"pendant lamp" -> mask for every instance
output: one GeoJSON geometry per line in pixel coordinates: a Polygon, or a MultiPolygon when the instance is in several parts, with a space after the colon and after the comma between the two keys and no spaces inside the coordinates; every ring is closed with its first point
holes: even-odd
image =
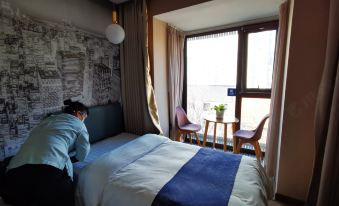
{"type": "Polygon", "coordinates": [[[117,19],[117,11],[116,13],[115,7],[113,7],[112,16],[112,24],[111,24],[106,28],[105,33],[106,36],[109,41],[114,44],[119,44],[123,41],[125,37],[125,33],[123,28],[118,24],[117,19]]]}

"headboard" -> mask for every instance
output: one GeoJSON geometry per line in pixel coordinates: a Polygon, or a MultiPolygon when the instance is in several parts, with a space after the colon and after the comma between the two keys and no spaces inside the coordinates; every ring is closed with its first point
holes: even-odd
{"type": "Polygon", "coordinates": [[[115,135],[124,131],[123,118],[122,110],[121,106],[119,102],[115,102],[110,104],[98,106],[90,107],[89,110],[89,117],[85,120],[85,124],[89,133],[90,142],[92,143],[111,136],[115,135]]]}

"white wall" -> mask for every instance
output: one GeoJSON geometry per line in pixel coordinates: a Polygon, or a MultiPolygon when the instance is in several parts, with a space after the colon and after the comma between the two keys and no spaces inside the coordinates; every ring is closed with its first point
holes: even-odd
{"type": "Polygon", "coordinates": [[[168,99],[167,66],[166,57],[167,59],[167,43],[166,34],[167,24],[153,17],[153,31],[154,53],[153,57],[154,67],[154,87],[156,100],[157,104],[161,127],[165,136],[169,137],[169,120],[168,99]]]}
{"type": "Polygon", "coordinates": [[[60,22],[64,20],[71,22],[75,26],[86,31],[98,34],[104,34],[105,29],[107,25],[111,24],[111,16],[112,6],[110,2],[105,0],[9,0],[12,7],[15,11],[17,7],[20,11],[20,12],[39,19],[57,22],[60,22]]]}

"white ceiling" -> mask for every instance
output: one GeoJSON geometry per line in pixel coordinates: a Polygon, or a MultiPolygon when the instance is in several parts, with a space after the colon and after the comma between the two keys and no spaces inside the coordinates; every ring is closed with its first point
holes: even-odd
{"type": "Polygon", "coordinates": [[[191,31],[226,25],[258,19],[276,16],[278,15],[279,6],[284,0],[212,0],[204,3],[181,9],[157,15],[154,17],[168,23],[173,26],[183,31],[191,31]]]}

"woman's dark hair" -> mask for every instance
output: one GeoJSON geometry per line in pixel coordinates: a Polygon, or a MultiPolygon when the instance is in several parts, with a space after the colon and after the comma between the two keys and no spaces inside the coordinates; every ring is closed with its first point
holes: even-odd
{"type": "Polygon", "coordinates": [[[72,114],[72,115],[78,111],[84,113],[86,113],[88,117],[89,116],[89,112],[88,107],[81,103],[77,101],[73,102],[69,99],[68,99],[64,101],[64,105],[66,105],[66,106],[63,110],[63,112],[68,114],[72,114]]]}

